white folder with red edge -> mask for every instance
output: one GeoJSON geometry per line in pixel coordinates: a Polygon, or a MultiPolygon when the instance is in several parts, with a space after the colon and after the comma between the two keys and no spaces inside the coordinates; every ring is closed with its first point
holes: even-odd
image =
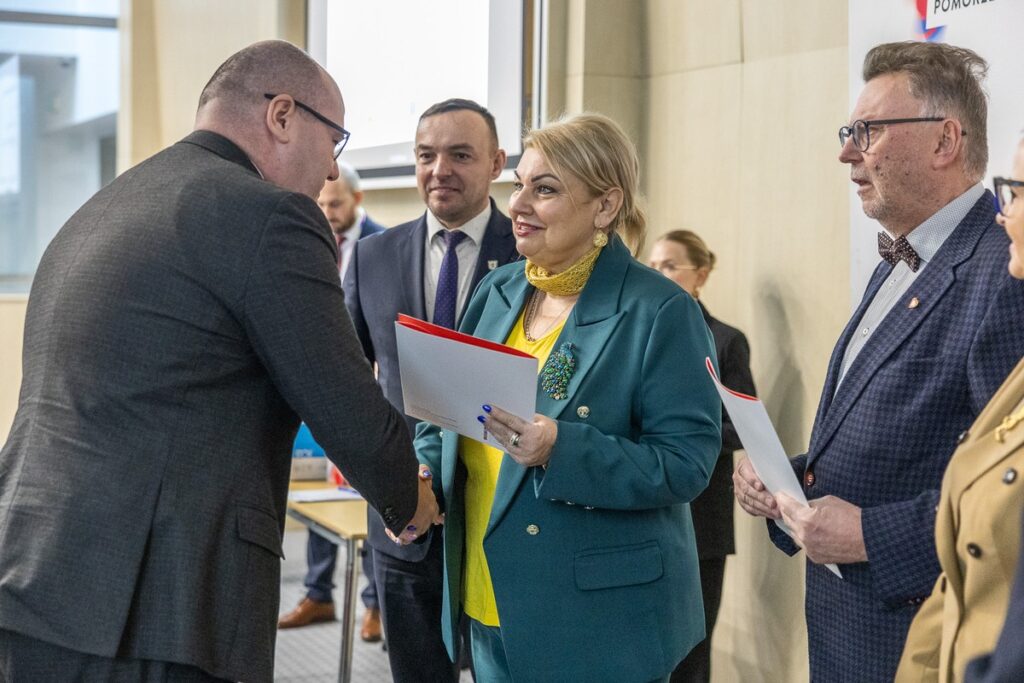
{"type": "Polygon", "coordinates": [[[496,342],[482,339],[400,314],[396,323],[396,337],[405,412],[412,417],[424,420],[495,447],[502,447],[484,428],[477,418],[485,414],[482,405],[497,406],[527,421],[531,421],[536,411],[536,396],[538,361],[534,356],[496,342]]]}
{"type": "MultiPolygon", "coordinates": [[[[785,492],[806,507],[807,499],[762,402],[756,398],[732,390],[724,386],[717,377],[711,358],[706,358],[706,367],[711,377],[755,471],[770,493],[785,492]]],[[[792,537],[792,531],[780,520],[776,520],[776,525],[792,537]]],[[[841,572],[835,564],[826,564],[828,568],[842,579],[841,572]]]]}

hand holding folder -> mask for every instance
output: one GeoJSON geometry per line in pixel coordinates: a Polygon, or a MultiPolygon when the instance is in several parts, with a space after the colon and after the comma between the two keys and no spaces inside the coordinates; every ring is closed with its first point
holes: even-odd
{"type": "Polygon", "coordinates": [[[536,407],[538,362],[535,357],[499,343],[475,337],[404,315],[399,315],[396,324],[396,336],[405,411],[409,415],[499,448],[501,444],[486,432],[477,418],[484,404],[500,406],[523,420],[532,420],[536,407]]]}
{"type": "MultiPolygon", "coordinates": [[[[710,358],[706,358],[706,366],[747,454],[758,476],[772,495],[787,494],[801,506],[808,507],[807,499],[762,402],[756,398],[730,390],[719,381],[710,358]]],[[[776,519],[776,525],[792,537],[793,533],[781,519],[776,519]]],[[[835,564],[826,564],[831,571],[842,579],[840,571],[835,564]]]]}

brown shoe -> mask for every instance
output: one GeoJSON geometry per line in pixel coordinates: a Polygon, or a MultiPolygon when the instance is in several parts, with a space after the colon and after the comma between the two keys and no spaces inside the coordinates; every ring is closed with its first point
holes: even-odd
{"type": "Polygon", "coordinates": [[[380,612],[379,608],[370,608],[365,611],[362,623],[360,635],[362,640],[369,643],[379,642],[382,638],[382,630],[380,612]]]}
{"type": "Polygon", "coordinates": [[[279,619],[278,628],[283,629],[301,627],[316,623],[335,621],[336,619],[334,602],[319,602],[311,600],[307,597],[302,600],[296,608],[279,619]]]}

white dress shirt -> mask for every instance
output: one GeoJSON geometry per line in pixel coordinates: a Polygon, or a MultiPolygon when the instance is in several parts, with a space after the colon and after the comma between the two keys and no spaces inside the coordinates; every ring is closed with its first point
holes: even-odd
{"type": "MultiPolygon", "coordinates": [[[[471,293],[471,284],[476,268],[481,246],[491,214],[491,206],[489,201],[485,210],[457,229],[468,236],[456,246],[456,254],[459,263],[458,278],[459,285],[456,307],[458,322],[465,304],[471,293]]],[[[440,232],[447,230],[429,210],[426,212],[427,226],[423,290],[428,321],[433,321],[438,277],[446,250],[446,243],[440,232]]]]}
{"type": "Polygon", "coordinates": [[[877,327],[933,259],[941,246],[983,195],[985,190],[981,184],[977,184],[949,203],[909,233],[906,238],[921,259],[917,272],[913,272],[903,260],[899,261],[878,290],[865,312],[844,353],[837,389],[854,360],[866,344],[877,327]]]}
{"type": "MultiPolygon", "coordinates": [[[[366,218],[366,213],[360,206],[356,220],[351,227],[341,234],[344,239],[340,246],[340,260],[339,277],[343,281],[354,251],[355,243],[362,236],[363,224],[366,218]]],[[[337,243],[338,236],[334,235],[337,243]]]]}

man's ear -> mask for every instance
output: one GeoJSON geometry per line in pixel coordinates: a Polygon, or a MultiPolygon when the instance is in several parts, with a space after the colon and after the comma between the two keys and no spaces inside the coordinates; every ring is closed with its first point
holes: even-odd
{"type": "Polygon", "coordinates": [[[493,158],[492,162],[491,177],[492,181],[498,178],[505,166],[507,158],[505,150],[498,148],[493,158]]]}
{"type": "Polygon", "coordinates": [[[293,99],[287,95],[278,95],[269,104],[265,117],[265,123],[271,135],[277,142],[286,143],[292,139],[292,131],[297,113],[297,109],[293,99]]]}
{"type": "Polygon", "coordinates": [[[938,168],[945,168],[957,162],[964,152],[965,142],[964,138],[965,134],[959,121],[952,119],[947,119],[943,124],[941,134],[935,145],[933,167],[938,168]]]}

